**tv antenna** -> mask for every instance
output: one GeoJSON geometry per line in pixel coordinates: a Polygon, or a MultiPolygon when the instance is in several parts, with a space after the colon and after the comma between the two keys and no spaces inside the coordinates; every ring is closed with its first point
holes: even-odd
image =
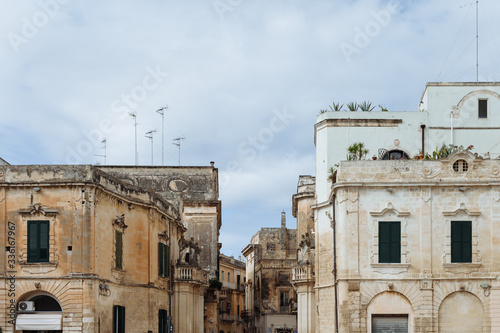
{"type": "Polygon", "coordinates": [[[164,114],[166,110],[167,112],[168,106],[169,105],[165,105],[165,106],[161,108],[156,111],[158,113],[162,116],[162,165],[164,165],[164,114]]]}
{"type": "Polygon", "coordinates": [[[135,164],[137,167],[138,163],[138,158],[137,141],[137,113],[135,112],[130,112],[129,115],[134,119],[135,135],[135,164]]]}
{"type": "Polygon", "coordinates": [[[173,141],[177,141],[177,143],[174,142],[173,144],[177,146],[178,146],[178,164],[180,167],[180,158],[181,144],[181,140],[185,140],[185,137],[180,137],[173,139],[173,141]]]}
{"type": "Polygon", "coordinates": [[[103,155],[97,154],[93,154],[96,156],[103,157],[104,159],[104,165],[106,165],[106,153],[107,141],[105,137],[101,142],[103,145],[104,146],[100,149],[104,149],[104,153],[103,155]]]}
{"type": "Polygon", "coordinates": [[[479,0],[476,0],[476,1],[469,4],[460,6],[460,8],[462,8],[470,6],[474,4],[475,2],[476,16],[476,82],[479,82],[479,23],[478,25],[479,19],[478,10],[479,4],[479,0]]]}
{"type": "Polygon", "coordinates": [[[153,167],[153,154],[154,148],[153,150],[154,144],[153,146],[154,137],[154,133],[156,132],[155,128],[154,130],[147,131],[145,137],[149,138],[151,141],[151,164],[153,167]]]}

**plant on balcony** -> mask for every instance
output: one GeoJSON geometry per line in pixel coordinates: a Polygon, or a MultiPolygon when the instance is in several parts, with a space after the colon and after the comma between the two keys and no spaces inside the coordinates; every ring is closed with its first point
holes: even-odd
{"type": "Polygon", "coordinates": [[[334,183],[336,179],[337,169],[339,165],[340,164],[335,164],[334,167],[329,168],[328,171],[328,181],[334,183]]]}
{"type": "Polygon", "coordinates": [[[211,288],[216,289],[220,291],[223,285],[222,281],[221,283],[217,278],[213,278],[209,280],[209,288],[211,288]]]}
{"type": "Polygon", "coordinates": [[[341,106],[340,103],[331,102],[333,103],[331,104],[333,105],[329,106],[332,112],[333,111],[341,111],[341,110],[343,106],[343,103],[341,106]]]}
{"type": "Polygon", "coordinates": [[[369,151],[366,147],[365,149],[365,144],[361,142],[356,142],[347,148],[348,156],[348,160],[360,160],[366,156],[369,152],[369,151]]]}
{"type": "Polygon", "coordinates": [[[388,110],[385,106],[381,105],[378,106],[381,108],[381,111],[387,112],[388,110]]]}
{"type": "Polygon", "coordinates": [[[369,112],[373,110],[375,107],[376,106],[372,106],[372,102],[366,101],[361,102],[363,103],[358,104],[358,105],[361,110],[361,111],[365,111],[369,112]]]}
{"type": "Polygon", "coordinates": [[[320,115],[325,113],[329,111],[325,109],[321,109],[319,112],[320,115]]]}
{"type": "Polygon", "coordinates": [[[348,102],[350,103],[346,103],[348,104],[346,105],[349,111],[357,111],[359,107],[359,105],[355,102],[348,102]]]}

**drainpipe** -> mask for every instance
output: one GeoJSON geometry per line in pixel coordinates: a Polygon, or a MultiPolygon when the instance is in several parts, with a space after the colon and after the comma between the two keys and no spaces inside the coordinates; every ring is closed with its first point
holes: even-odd
{"type": "Polygon", "coordinates": [[[425,130],[426,126],[427,125],[423,124],[419,127],[421,127],[422,133],[422,153],[424,157],[425,155],[425,130]]]}
{"type": "Polygon", "coordinates": [[[335,202],[335,195],[333,195],[332,198],[332,208],[333,212],[332,216],[333,216],[332,220],[333,238],[333,251],[334,273],[334,280],[335,314],[335,333],[339,333],[339,321],[338,316],[339,318],[338,303],[338,290],[337,271],[336,238],[336,222],[335,215],[336,217],[335,202]]]}
{"type": "Polygon", "coordinates": [[[450,114],[451,131],[451,145],[455,144],[454,143],[453,132],[453,111],[451,111],[450,114]]]}

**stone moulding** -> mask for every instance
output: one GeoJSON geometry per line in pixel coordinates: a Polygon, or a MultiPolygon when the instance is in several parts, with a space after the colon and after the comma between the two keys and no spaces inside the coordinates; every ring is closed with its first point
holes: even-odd
{"type": "Polygon", "coordinates": [[[407,219],[410,215],[410,212],[406,211],[400,211],[394,208],[392,203],[388,202],[387,207],[379,211],[371,211],[369,214],[374,218],[372,222],[372,244],[370,258],[370,265],[373,271],[386,274],[399,274],[407,271],[410,265],[411,259],[407,246],[407,231],[406,231],[408,222],[407,219]],[[379,227],[379,222],[401,222],[401,263],[379,263],[379,255],[378,251],[379,237],[378,233],[379,227]]]}
{"type": "Polygon", "coordinates": [[[464,273],[477,271],[481,265],[482,258],[478,249],[478,244],[479,240],[478,235],[478,229],[479,217],[482,213],[479,211],[472,211],[466,208],[465,204],[461,202],[460,207],[453,211],[446,211],[442,213],[445,218],[446,228],[446,234],[444,237],[442,245],[443,249],[442,263],[445,270],[454,273],[464,273]],[[472,227],[472,263],[451,263],[451,220],[470,220],[472,227]]]}

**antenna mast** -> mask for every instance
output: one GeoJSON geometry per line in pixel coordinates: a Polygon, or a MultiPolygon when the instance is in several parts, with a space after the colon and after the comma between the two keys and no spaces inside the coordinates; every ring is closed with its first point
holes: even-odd
{"type": "Polygon", "coordinates": [[[478,72],[479,74],[479,64],[478,53],[479,55],[478,48],[478,41],[479,37],[478,32],[478,6],[479,0],[476,0],[476,82],[479,82],[478,77],[479,77],[478,72]]]}
{"type": "Polygon", "coordinates": [[[101,142],[102,144],[103,142],[103,147],[100,149],[104,149],[104,155],[97,154],[93,154],[96,156],[103,157],[104,159],[104,165],[106,165],[106,153],[107,141],[105,137],[101,142]]]}
{"type": "Polygon", "coordinates": [[[180,154],[181,144],[181,140],[185,140],[185,137],[179,137],[174,139],[173,140],[173,141],[177,141],[177,143],[172,143],[177,146],[178,146],[178,164],[180,167],[180,154]]]}
{"type": "Polygon", "coordinates": [[[161,108],[156,111],[158,113],[162,116],[162,167],[164,164],[164,114],[167,109],[168,109],[168,105],[165,106],[161,108]]]}
{"type": "Polygon", "coordinates": [[[153,155],[154,147],[153,143],[154,139],[153,139],[155,131],[157,130],[151,130],[147,132],[146,133],[145,137],[149,138],[151,141],[151,164],[153,167],[153,155]]]}
{"type": "Polygon", "coordinates": [[[138,163],[138,158],[137,141],[137,113],[135,112],[130,112],[129,115],[134,119],[135,135],[135,164],[137,167],[138,163]]]}

